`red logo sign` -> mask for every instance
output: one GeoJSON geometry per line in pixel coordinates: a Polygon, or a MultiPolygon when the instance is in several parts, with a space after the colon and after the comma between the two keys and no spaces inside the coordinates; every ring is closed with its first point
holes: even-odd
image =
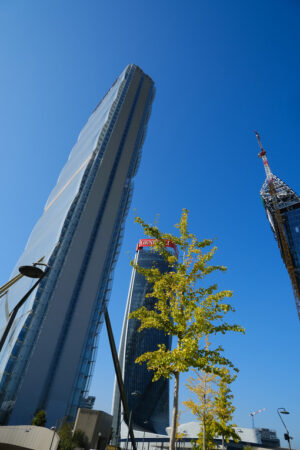
{"type": "MultiPolygon", "coordinates": [[[[150,247],[154,245],[156,241],[156,239],[141,239],[138,244],[136,250],[137,251],[138,251],[144,247],[150,247]]],[[[176,254],[176,255],[178,259],[178,250],[177,246],[173,242],[169,240],[165,240],[165,246],[173,248],[176,254]]]]}

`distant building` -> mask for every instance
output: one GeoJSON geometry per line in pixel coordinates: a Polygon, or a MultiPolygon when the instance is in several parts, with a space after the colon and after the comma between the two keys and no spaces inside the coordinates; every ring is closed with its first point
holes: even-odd
{"type": "MultiPolygon", "coordinates": [[[[162,379],[152,383],[153,373],[148,371],[145,364],[141,365],[135,364],[136,358],[147,351],[153,351],[157,349],[159,344],[165,344],[167,348],[171,348],[171,337],[160,330],[148,329],[138,333],[139,321],[133,319],[128,321],[128,314],[142,306],[152,309],[154,304],[154,299],[145,297],[147,293],[151,291],[152,287],[143,276],[133,269],[126,306],[119,351],[119,358],[130,411],[132,412],[132,424],[135,429],[164,434],[166,428],[169,424],[169,379],[162,379]]],[[[143,239],[139,241],[134,262],[144,268],[157,267],[162,273],[171,270],[162,255],[152,249],[154,239],[143,239]]],[[[119,427],[122,420],[119,390],[115,382],[113,405],[113,426],[115,435],[119,436],[119,427]]],[[[173,253],[177,253],[177,248],[170,242],[166,242],[166,246],[173,253]]]]}
{"type": "MultiPolygon", "coordinates": [[[[246,446],[252,446],[263,448],[276,448],[280,447],[280,441],[276,435],[276,431],[265,428],[250,428],[236,427],[235,430],[240,438],[240,442],[238,443],[231,441],[226,445],[226,450],[242,449],[246,446]]],[[[190,422],[188,423],[179,425],[178,429],[179,433],[184,433],[186,438],[196,439],[200,429],[199,422],[190,422]]],[[[215,440],[217,444],[222,444],[221,436],[216,436],[215,440]]]]}
{"type": "MultiPolygon", "coordinates": [[[[248,428],[236,427],[235,430],[241,439],[237,443],[231,440],[226,445],[226,450],[242,450],[247,446],[257,450],[274,449],[280,449],[280,441],[276,435],[276,431],[265,428],[248,428]]],[[[162,435],[160,435],[135,431],[135,437],[137,445],[137,450],[147,450],[168,449],[169,437],[162,435]]],[[[191,450],[195,445],[194,443],[198,436],[200,430],[200,426],[199,422],[188,422],[178,426],[178,433],[184,436],[177,442],[177,449],[185,450],[191,450]]],[[[127,439],[127,429],[123,424],[121,435],[121,443],[123,446],[127,439]]],[[[215,436],[215,442],[218,446],[222,446],[222,441],[221,436],[215,436]]],[[[166,430],[170,433],[170,427],[166,430]]]]}
{"type": "Polygon", "coordinates": [[[268,446],[271,448],[275,448],[280,446],[280,441],[277,436],[275,430],[271,430],[266,428],[259,428],[258,431],[260,440],[262,445],[268,447],[268,446]]]}
{"type": "Polygon", "coordinates": [[[60,438],[54,430],[43,427],[28,425],[22,426],[0,426],[0,450],[57,450],[60,438]]]}
{"type": "Polygon", "coordinates": [[[96,397],[94,396],[89,396],[86,398],[81,399],[80,408],[89,409],[93,409],[93,408],[95,401],[96,397]]]}
{"type": "MultiPolygon", "coordinates": [[[[133,179],[138,167],[154,94],[154,82],[136,65],[128,65],[96,108],[82,130],[50,195],[40,218],[33,229],[23,253],[16,265],[12,275],[17,275],[19,266],[41,261],[49,265],[50,269],[37,288],[20,310],[0,355],[0,423],[19,424],[29,424],[38,409],[46,409],[48,426],[53,426],[61,419],[74,420],[79,406],[88,396],[101,326],[110,291],[114,267],[117,259],[125,221],[133,189],[133,179]]],[[[9,289],[6,296],[0,303],[0,328],[4,328],[10,312],[32,285],[32,279],[24,277],[9,289]]]]}
{"type": "Polygon", "coordinates": [[[79,431],[84,433],[85,439],[85,448],[103,450],[105,450],[111,438],[112,432],[112,416],[103,411],[86,409],[84,408],[78,408],[77,414],[73,430],[73,434],[79,431]]]}

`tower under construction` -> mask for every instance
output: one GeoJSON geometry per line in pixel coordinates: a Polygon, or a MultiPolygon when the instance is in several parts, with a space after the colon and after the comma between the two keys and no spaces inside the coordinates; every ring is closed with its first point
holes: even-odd
{"type": "Polygon", "coordinates": [[[266,213],[280,250],[282,258],[288,271],[290,277],[295,298],[298,315],[300,320],[300,197],[286,184],[271,172],[266,155],[266,151],[263,148],[257,131],[256,134],[261,150],[258,156],[262,158],[266,174],[266,179],[261,189],[260,193],[266,213]]]}

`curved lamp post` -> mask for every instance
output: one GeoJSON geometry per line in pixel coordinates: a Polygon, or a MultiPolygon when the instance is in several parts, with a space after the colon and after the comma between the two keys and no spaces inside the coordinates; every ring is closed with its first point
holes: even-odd
{"type": "Polygon", "coordinates": [[[40,263],[39,262],[34,264],[31,266],[21,266],[19,269],[21,276],[26,276],[26,277],[38,279],[34,284],[24,296],[16,305],[11,312],[7,323],[3,333],[0,340],[0,352],[1,352],[9,332],[12,326],[17,313],[22,306],[47,273],[50,267],[46,264],[40,263]],[[41,265],[46,267],[44,271],[36,266],[41,265]]]}
{"type": "Polygon", "coordinates": [[[290,440],[293,439],[289,434],[289,432],[282,418],[282,414],[286,414],[284,415],[291,414],[284,408],[277,408],[277,412],[284,427],[286,431],[286,433],[284,433],[284,439],[288,441],[289,449],[291,450],[290,440]]]}
{"type": "MultiPolygon", "coordinates": [[[[129,415],[128,432],[127,437],[125,450],[128,450],[128,443],[129,439],[130,431],[132,428],[132,410],[131,408],[129,415]]],[[[134,397],[137,397],[142,394],[141,393],[140,391],[136,390],[137,391],[133,391],[130,395],[134,397]]]]}
{"type": "MultiPolygon", "coordinates": [[[[146,431],[144,430],[143,438],[142,445],[142,450],[144,449],[145,434],[146,431]]],[[[143,422],[144,425],[146,425],[149,421],[145,419],[143,422]]]]}

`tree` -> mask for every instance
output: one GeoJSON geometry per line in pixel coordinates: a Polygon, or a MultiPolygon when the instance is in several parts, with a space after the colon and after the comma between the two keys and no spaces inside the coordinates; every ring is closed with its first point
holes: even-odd
{"type": "Polygon", "coordinates": [[[72,426],[69,422],[65,422],[60,428],[57,432],[60,438],[60,440],[58,448],[60,450],[74,450],[76,446],[77,445],[73,442],[72,433],[72,426]]]}
{"type": "Polygon", "coordinates": [[[86,448],[88,443],[88,440],[86,434],[81,430],[76,430],[73,435],[72,440],[75,445],[75,447],[84,448],[86,448]]]}
{"type": "Polygon", "coordinates": [[[196,397],[196,401],[190,398],[182,403],[197,417],[201,425],[201,429],[198,435],[198,439],[196,440],[196,444],[204,449],[210,450],[215,448],[214,438],[216,434],[215,407],[214,403],[216,392],[214,388],[214,385],[217,375],[213,373],[208,373],[203,370],[198,371],[194,368],[193,371],[196,377],[189,377],[186,386],[196,397]]]}
{"type": "Polygon", "coordinates": [[[81,430],[76,430],[73,434],[72,428],[72,424],[66,421],[60,428],[57,432],[60,438],[58,449],[61,450],[73,450],[78,447],[83,448],[87,448],[88,440],[86,434],[81,430]]]}
{"type": "Polygon", "coordinates": [[[149,225],[140,218],[136,217],[136,222],[142,226],[146,235],[155,239],[154,250],[161,253],[171,268],[170,272],[161,273],[157,267],[147,269],[140,267],[132,262],[133,267],[146,278],[148,282],[153,284],[152,292],[145,294],[155,302],[154,309],[149,310],[144,306],[131,313],[129,317],[140,321],[139,331],[148,328],[156,328],[176,338],[175,346],[172,350],[168,350],[165,345],[159,345],[157,350],[153,352],[147,352],[137,358],[136,362],[141,364],[146,362],[148,370],[153,371],[153,382],[162,377],[169,378],[174,377],[174,390],[172,419],[170,441],[170,450],[174,450],[175,445],[178,408],[179,376],[181,372],[186,372],[192,367],[210,372],[213,366],[213,373],[220,374],[222,366],[234,368],[233,364],[223,356],[223,349],[220,345],[211,350],[207,350],[203,344],[204,337],[217,334],[224,334],[229,331],[245,332],[239,325],[232,325],[225,322],[224,317],[227,313],[234,310],[230,304],[224,303],[224,299],[233,296],[230,290],[217,291],[217,284],[205,288],[205,284],[198,286],[198,282],[214,271],[226,271],[224,266],[208,264],[215,254],[216,246],[204,253],[203,249],[212,245],[212,241],[207,239],[198,240],[196,236],[188,231],[188,211],[183,209],[179,224],[174,226],[179,230],[179,236],[161,232],[158,227],[149,225]],[[164,247],[166,239],[176,244],[180,252],[179,260],[164,247]]]}
{"type": "Polygon", "coordinates": [[[224,438],[227,443],[231,437],[234,441],[239,441],[240,439],[239,435],[236,433],[234,428],[236,425],[230,423],[232,419],[235,408],[232,403],[233,395],[229,386],[234,380],[235,380],[236,376],[231,377],[227,370],[224,377],[218,379],[218,390],[215,399],[215,406],[216,428],[217,434],[222,435],[222,446],[224,449],[224,438]]]}
{"type": "Polygon", "coordinates": [[[46,412],[43,410],[42,410],[37,411],[37,412],[32,420],[32,425],[43,427],[45,427],[46,423],[46,412]]]}
{"type": "Polygon", "coordinates": [[[229,371],[225,368],[222,376],[218,376],[213,373],[208,373],[202,370],[200,371],[194,370],[196,377],[189,377],[186,385],[191,392],[196,396],[196,400],[190,399],[183,402],[197,418],[201,424],[201,429],[196,442],[199,446],[202,444],[203,449],[209,450],[215,448],[214,439],[216,435],[222,436],[222,446],[224,449],[224,439],[228,442],[230,438],[238,442],[240,439],[234,428],[236,425],[230,423],[235,409],[232,403],[233,396],[228,385],[235,380],[236,376],[230,376],[229,371]]]}

